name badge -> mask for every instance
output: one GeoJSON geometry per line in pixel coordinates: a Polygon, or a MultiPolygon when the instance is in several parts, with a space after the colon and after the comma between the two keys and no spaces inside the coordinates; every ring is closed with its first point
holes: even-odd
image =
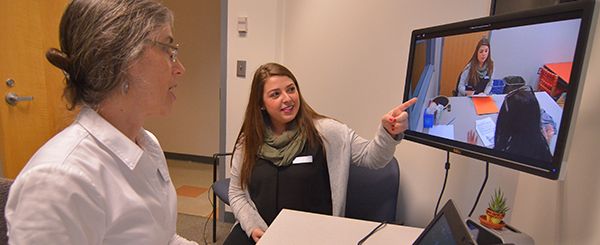
{"type": "Polygon", "coordinates": [[[313,159],[312,155],[307,155],[309,156],[299,156],[294,159],[292,163],[293,164],[313,163],[313,159]]]}

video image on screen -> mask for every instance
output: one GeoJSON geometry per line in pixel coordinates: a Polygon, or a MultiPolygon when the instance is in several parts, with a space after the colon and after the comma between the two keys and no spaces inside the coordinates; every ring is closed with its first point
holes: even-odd
{"type": "Polygon", "coordinates": [[[414,37],[407,80],[408,98],[405,91],[405,99],[418,97],[418,102],[410,109],[409,130],[428,135],[476,146],[503,159],[514,159],[529,166],[555,172],[557,167],[553,161],[563,113],[564,101],[569,97],[569,81],[578,42],[578,36],[582,22],[580,17],[562,20],[450,35],[438,35],[431,38],[422,33],[414,37]]]}

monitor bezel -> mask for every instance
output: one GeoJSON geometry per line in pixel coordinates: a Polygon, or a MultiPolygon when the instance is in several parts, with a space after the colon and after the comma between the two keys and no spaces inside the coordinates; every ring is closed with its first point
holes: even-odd
{"type": "Polygon", "coordinates": [[[412,141],[459,154],[489,162],[509,168],[554,180],[561,178],[566,161],[565,157],[568,150],[568,139],[572,136],[571,127],[576,115],[576,106],[581,96],[580,85],[584,82],[581,78],[584,67],[590,29],[594,8],[594,1],[582,1],[580,2],[572,2],[554,6],[537,9],[486,17],[437,26],[412,31],[404,91],[404,101],[409,100],[411,87],[412,65],[414,58],[414,52],[417,40],[484,31],[489,31],[502,28],[522,26],[577,18],[581,19],[580,29],[576,44],[569,86],[567,91],[568,95],[564,104],[562,118],[556,143],[552,164],[556,167],[555,171],[548,170],[525,164],[526,157],[512,156],[514,160],[508,159],[506,154],[487,148],[470,144],[456,140],[452,140],[415,131],[409,129],[405,131],[405,138],[412,141]]]}

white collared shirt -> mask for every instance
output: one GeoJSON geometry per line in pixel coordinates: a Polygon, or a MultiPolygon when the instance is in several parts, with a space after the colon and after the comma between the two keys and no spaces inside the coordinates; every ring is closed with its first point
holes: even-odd
{"type": "Polygon", "coordinates": [[[156,138],[149,131],[140,130],[137,145],[90,108],[84,106],[74,123],[51,139],[35,153],[16,179],[11,188],[5,212],[11,244],[175,244],[196,244],[180,237],[175,233],[177,216],[175,190],[170,178],[163,152],[156,138]]]}

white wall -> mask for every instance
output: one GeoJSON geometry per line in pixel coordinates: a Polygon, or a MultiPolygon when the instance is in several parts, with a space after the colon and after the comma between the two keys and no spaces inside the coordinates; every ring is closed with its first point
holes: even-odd
{"type": "Polygon", "coordinates": [[[245,111],[248,100],[253,73],[259,66],[267,62],[280,61],[281,32],[282,4],[279,0],[266,0],[256,1],[230,0],[228,3],[228,21],[227,34],[228,38],[227,49],[227,89],[226,134],[226,147],[227,151],[231,151],[243,121],[245,111]],[[243,36],[239,35],[237,28],[237,18],[242,16],[247,17],[248,23],[248,32],[243,36]],[[247,69],[245,78],[240,78],[236,76],[236,64],[237,60],[247,60],[247,69]]]}
{"type": "MultiPolygon", "coordinates": [[[[598,175],[600,171],[600,153],[597,142],[600,137],[600,110],[598,106],[600,102],[600,86],[598,79],[600,71],[596,68],[600,67],[600,27],[598,17],[600,9],[600,3],[596,0],[595,15],[589,40],[591,44],[588,53],[589,62],[584,77],[585,83],[582,89],[582,97],[568,160],[567,170],[562,195],[559,200],[561,204],[560,217],[562,244],[600,244],[600,234],[596,231],[600,230],[600,179],[598,175]]],[[[524,190],[528,186],[539,186],[539,182],[529,178],[525,182],[525,176],[521,176],[524,190]]],[[[538,197],[543,197],[546,190],[536,192],[538,197]]],[[[539,212],[534,215],[543,216],[543,212],[539,212]]],[[[529,210],[535,210],[532,204],[529,210]]]]}
{"type": "Polygon", "coordinates": [[[490,41],[492,49],[492,56],[495,65],[494,70],[493,79],[501,79],[510,75],[518,75],[523,77],[528,84],[537,89],[538,71],[539,68],[548,63],[555,63],[572,61],[574,56],[578,32],[581,20],[568,20],[550,24],[541,24],[516,28],[511,28],[492,31],[490,41]],[[547,52],[551,50],[554,52],[547,52]]]}
{"type": "Polygon", "coordinates": [[[175,16],[174,31],[175,41],[180,44],[179,58],[186,68],[186,72],[179,82],[175,93],[177,97],[172,113],[167,117],[154,118],[145,124],[145,128],[151,131],[159,138],[164,151],[194,155],[209,156],[218,151],[219,135],[219,95],[220,55],[219,51],[220,43],[220,1],[163,0],[164,4],[172,10],[175,16]]]}
{"type": "MultiPolygon", "coordinates": [[[[243,121],[253,75],[254,71],[261,65],[268,62],[280,62],[281,50],[281,20],[283,19],[282,2],[278,0],[244,1],[243,0],[228,0],[227,23],[227,67],[226,84],[227,88],[226,99],[226,151],[231,152],[243,121]],[[236,77],[236,66],[237,60],[247,60],[246,74],[245,78],[236,77]],[[237,23],[238,17],[247,17],[248,23],[248,30],[246,34],[240,35],[237,30],[237,23]]],[[[225,159],[225,170],[226,176],[229,176],[230,168],[230,158],[225,159]]],[[[226,211],[231,212],[230,208],[226,206],[226,211]]]]}
{"type": "MultiPolygon", "coordinates": [[[[229,150],[238,132],[247,100],[250,79],[236,79],[233,73],[235,59],[248,59],[251,68],[268,61],[279,61],[288,66],[297,76],[305,98],[316,110],[346,123],[364,137],[371,138],[382,115],[394,106],[401,102],[411,30],[446,23],[485,16],[489,13],[490,1],[468,0],[445,1],[441,0],[405,1],[381,0],[370,1],[348,0],[306,0],[298,1],[272,0],[249,4],[242,0],[229,0],[228,72],[227,143],[229,150]],[[250,21],[248,39],[238,38],[234,32],[235,15],[248,14],[250,21]],[[251,36],[257,27],[262,37],[251,36]],[[259,18],[259,23],[253,22],[253,18],[259,18]],[[281,30],[278,23],[284,26],[281,30]]],[[[600,166],[592,159],[600,159],[600,153],[594,143],[600,138],[600,117],[597,105],[600,101],[600,86],[594,78],[600,76],[599,72],[589,69],[569,158],[566,180],[562,182],[552,181],[492,165],[488,182],[474,215],[483,213],[493,189],[499,186],[507,193],[512,211],[507,219],[512,225],[533,236],[538,244],[599,244],[600,214],[597,207],[600,202],[599,178],[600,166]]],[[[405,140],[396,150],[401,169],[402,206],[401,213],[405,224],[413,226],[425,226],[431,218],[444,176],[445,152],[405,140]]],[[[451,197],[464,215],[468,213],[479,189],[485,168],[483,162],[451,154],[452,166],[443,202],[451,197]]],[[[600,49],[597,35],[589,39],[596,43],[591,51],[589,68],[600,66],[600,49]]]]}

